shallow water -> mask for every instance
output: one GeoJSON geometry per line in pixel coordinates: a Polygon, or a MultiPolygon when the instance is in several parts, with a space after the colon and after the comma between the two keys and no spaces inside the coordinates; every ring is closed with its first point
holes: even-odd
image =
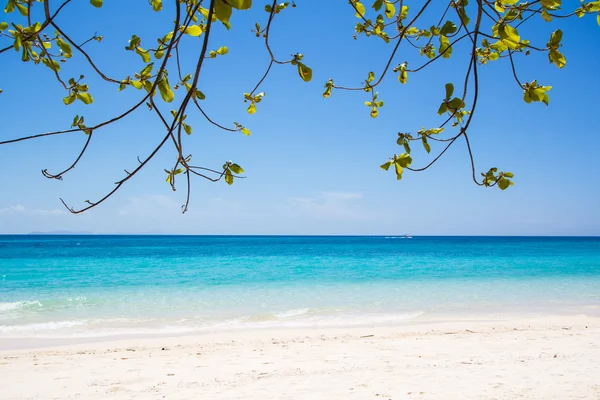
{"type": "Polygon", "coordinates": [[[442,318],[446,315],[478,316],[513,313],[573,313],[600,314],[600,238],[470,237],[330,237],[142,236],[7,236],[0,236],[0,338],[55,337],[93,337],[119,335],[173,334],[199,331],[278,327],[321,327],[393,324],[416,319],[442,318]]]}

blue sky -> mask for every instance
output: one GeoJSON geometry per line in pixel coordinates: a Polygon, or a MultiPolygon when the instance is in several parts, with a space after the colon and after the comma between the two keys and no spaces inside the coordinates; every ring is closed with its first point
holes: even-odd
{"type": "MultiPolygon", "coordinates": [[[[166,147],[149,166],[102,206],[78,216],[64,211],[58,197],[77,207],[102,196],[124,172],[137,164],[136,157],[147,155],[164,134],[155,116],[143,109],[121,123],[98,132],[84,160],[60,182],[42,177],[40,170],[56,171],[70,163],[86,139],[78,133],[0,147],[0,170],[4,172],[0,200],[0,233],[67,230],[106,233],[263,234],[558,235],[600,235],[600,185],[596,176],[599,166],[600,127],[594,110],[600,90],[600,54],[589,46],[600,33],[594,16],[554,23],[535,22],[520,35],[544,46],[552,30],[561,27],[567,66],[561,70],[549,64],[545,54],[518,57],[519,75],[524,82],[536,79],[543,85],[552,85],[549,108],[541,104],[525,104],[505,60],[481,68],[481,93],[477,113],[469,131],[479,172],[494,166],[515,173],[515,186],[506,191],[481,188],[472,183],[464,141],[457,142],[435,166],[423,173],[405,173],[402,182],[378,167],[400,149],[395,143],[396,132],[436,126],[441,121],[436,113],[446,81],[458,83],[466,65],[465,50],[456,49],[451,60],[441,60],[418,74],[409,75],[409,85],[402,85],[390,74],[378,91],[385,104],[376,120],[370,119],[366,93],[335,92],[328,100],[321,96],[326,79],[350,86],[360,85],[369,71],[380,72],[392,48],[376,38],[352,39],[356,17],[347,2],[316,2],[299,0],[295,9],[286,10],[272,24],[272,48],[280,60],[300,51],[313,71],[313,81],[304,83],[291,65],[275,67],[262,89],[266,94],[255,115],[247,115],[241,93],[251,91],[269,62],[263,42],[250,32],[256,20],[264,23],[267,15],[257,1],[252,11],[233,13],[231,32],[218,25],[209,48],[228,46],[228,55],[207,61],[198,87],[208,96],[203,105],[212,118],[230,127],[235,120],[248,126],[254,133],[250,137],[218,130],[195,114],[187,118],[195,130],[185,145],[198,164],[215,168],[230,159],[243,166],[249,178],[231,185],[194,180],[190,212],[180,215],[185,196],[183,185],[175,194],[165,182],[164,168],[171,168],[176,154],[166,147]]],[[[96,102],[91,106],[61,104],[64,94],[46,67],[22,63],[17,53],[9,52],[1,56],[0,140],[67,127],[75,114],[85,115],[87,122],[98,122],[127,108],[142,94],[130,88],[120,93],[94,76],[76,57],[63,66],[66,76],[85,74],[96,102]]],[[[125,77],[144,67],[138,55],[122,50],[134,32],[147,45],[170,30],[171,19],[164,14],[152,12],[144,0],[122,13],[123,2],[107,0],[100,11],[83,2],[69,5],[61,22],[80,41],[96,33],[104,36],[103,43],[88,46],[100,67],[112,76],[125,77]]],[[[408,61],[412,68],[423,62],[414,49],[403,45],[393,64],[408,61]]],[[[183,60],[190,70],[202,39],[190,38],[185,48],[191,53],[183,60]]],[[[424,165],[433,157],[415,148],[413,167],[424,165]]]]}

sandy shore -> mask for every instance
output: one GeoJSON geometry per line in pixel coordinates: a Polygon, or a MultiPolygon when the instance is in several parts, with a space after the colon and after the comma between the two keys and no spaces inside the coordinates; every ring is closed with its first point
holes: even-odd
{"type": "Polygon", "coordinates": [[[169,338],[135,339],[29,350],[0,351],[0,398],[8,399],[348,399],[600,399],[600,319],[581,316],[506,320],[501,322],[467,321],[416,324],[394,327],[312,330],[256,331],[169,338]]]}

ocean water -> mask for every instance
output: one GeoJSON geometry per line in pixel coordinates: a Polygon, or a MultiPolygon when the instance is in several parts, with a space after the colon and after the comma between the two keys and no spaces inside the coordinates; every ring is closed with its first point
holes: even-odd
{"type": "Polygon", "coordinates": [[[322,237],[232,236],[98,236],[38,235],[18,236],[0,235],[0,338],[81,338],[129,335],[178,334],[197,332],[259,328],[369,326],[452,318],[485,318],[526,313],[539,314],[575,313],[600,315],[600,238],[482,237],[322,237]]]}

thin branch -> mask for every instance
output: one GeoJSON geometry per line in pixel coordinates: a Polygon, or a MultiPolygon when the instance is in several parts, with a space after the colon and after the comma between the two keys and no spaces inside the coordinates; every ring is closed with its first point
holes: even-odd
{"type": "Polygon", "coordinates": [[[52,179],[63,180],[62,175],[63,175],[73,169],[81,159],[85,152],[91,140],[93,135],[93,131],[90,131],[87,135],[87,139],[83,147],[78,156],[75,160],[69,167],[62,171],[56,174],[51,174],[47,172],[47,169],[42,170],[42,174],[47,178],[52,179]]]}

